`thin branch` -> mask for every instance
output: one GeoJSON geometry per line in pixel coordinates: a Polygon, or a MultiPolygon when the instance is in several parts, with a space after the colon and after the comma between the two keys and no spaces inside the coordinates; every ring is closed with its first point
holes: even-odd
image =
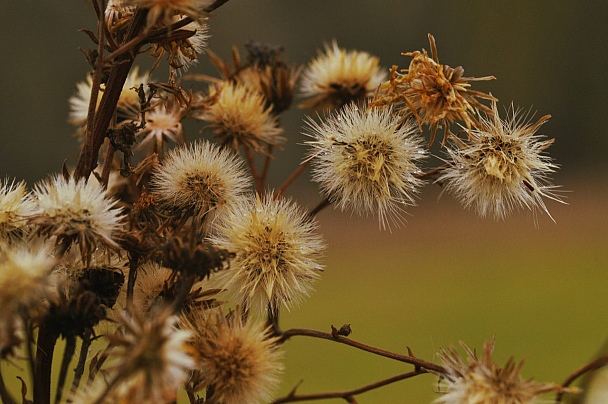
{"type": "Polygon", "coordinates": [[[331,200],[330,202],[329,198],[325,198],[314,208],[308,213],[308,216],[312,217],[319,213],[322,210],[327,207],[331,205],[331,200]]]}
{"type": "Polygon", "coordinates": [[[309,163],[309,160],[306,160],[299,165],[281,185],[275,192],[275,198],[281,196],[285,191],[302,173],[307,167],[309,163]]]}
{"type": "MultiPolygon", "coordinates": [[[[560,386],[565,389],[569,386],[577,379],[588,372],[597,370],[603,367],[608,365],[608,355],[604,355],[582,366],[578,369],[571,373],[564,381],[560,386]]],[[[556,402],[561,402],[563,396],[566,391],[561,390],[556,397],[556,402]]]]}
{"type": "Polygon", "coordinates": [[[414,177],[420,179],[431,179],[436,177],[443,171],[450,166],[450,165],[446,163],[438,167],[429,170],[418,174],[414,174],[414,177]]]}
{"type": "Polygon", "coordinates": [[[299,395],[295,394],[295,389],[287,396],[275,400],[272,404],[277,404],[293,402],[308,401],[337,398],[341,398],[349,402],[355,402],[352,397],[396,382],[414,377],[418,375],[428,373],[425,369],[420,369],[390,377],[361,387],[350,390],[299,395]]]}
{"type": "Polygon", "coordinates": [[[289,329],[282,333],[280,341],[283,342],[294,336],[303,336],[328,340],[348,345],[361,350],[402,362],[404,362],[416,366],[417,370],[423,369],[427,371],[431,371],[442,374],[446,372],[442,366],[411,356],[404,355],[371,346],[348,338],[337,335],[335,336],[330,333],[309,329],[289,329]]]}

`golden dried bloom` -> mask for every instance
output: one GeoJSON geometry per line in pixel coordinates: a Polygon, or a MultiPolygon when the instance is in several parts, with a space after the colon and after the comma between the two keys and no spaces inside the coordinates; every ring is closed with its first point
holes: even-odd
{"type": "Polygon", "coordinates": [[[259,197],[235,206],[225,218],[218,223],[210,240],[214,244],[235,254],[229,269],[217,273],[217,285],[236,297],[243,308],[256,310],[262,312],[268,308],[275,312],[281,304],[289,308],[292,303],[297,302],[312,289],[312,283],[318,279],[323,268],[318,262],[324,246],[322,239],[316,232],[317,223],[309,217],[294,203],[285,199],[276,199],[268,196],[263,199],[259,197]]]}
{"type": "Polygon", "coordinates": [[[456,121],[462,121],[468,130],[477,125],[476,114],[480,111],[488,112],[489,108],[479,102],[478,98],[490,100],[496,100],[491,95],[470,89],[471,81],[493,80],[494,76],[489,76],[477,78],[471,77],[464,77],[464,70],[461,66],[454,68],[439,63],[434,37],[428,34],[431,49],[432,59],[425,50],[403,53],[403,55],[413,57],[408,69],[404,69],[402,73],[397,72],[397,66],[393,66],[389,80],[381,85],[376,92],[371,106],[395,105],[402,105],[402,113],[405,119],[415,116],[420,126],[428,124],[431,132],[429,144],[433,144],[437,130],[443,126],[445,130],[442,145],[446,142],[450,133],[450,125],[456,121]]]}
{"type": "Polygon", "coordinates": [[[185,111],[177,102],[168,106],[163,103],[158,105],[153,109],[145,114],[146,123],[144,128],[137,133],[139,141],[136,149],[149,149],[153,152],[159,154],[160,158],[163,156],[166,144],[169,140],[181,145],[185,141],[182,121],[185,111]]]}
{"type": "Polygon", "coordinates": [[[199,357],[198,370],[194,372],[192,380],[196,391],[211,387],[213,391],[210,402],[228,404],[246,403],[251,404],[271,402],[273,392],[280,382],[279,376],[283,369],[281,362],[282,352],[278,350],[276,338],[270,336],[269,332],[265,330],[262,322],[254,322],[250,320],[243,325],[241,313],[233,312],[226,317],[220,312],[214,311],[198,312],[188,325],[194,335],[193,346],[199,357]]]}
{"type": "MultiPolygon", "coordinates": [[[[139,88],[140,84],[146,85],[149,80],[149,73],[139,74],[139,69],[136,65],[129,74],[122,89],[117,105],[117,122],[137,120],[140,110],[140,105],[137,91],[133,88],[139,88]]],[[[77,93],[69,98],[70,107],[69,118],[69,123],[83,127],[86,123],[92,88],[92,77],[88,75],[86,81],[77,83],[77,93]]],[[[101,100],[104,86],[102,84],[97,100],[98,105],[101,100]]]]}
{"type": "MultiPolygon", "coordinates": [[[[156,65],[167,52],[168,56],[168,62],[171,67],[181,73],[186,72],[190,66],[198,62],[197,55],[202,53],[206,47],[209,38],[208,27],[204,19],[199,19],[188,24],[178,30],[171,33],[171,40],[162,40],[152,45],[151,54],[157,58],[156,65]]],[[[176,15],[172,21],[177,22],[181,19],[176,15]]]]}
{"type": "Polygon", "coordinates": [[[223,145],[228,145],[237,151],[241,145],[257,152],[265,152],[264,147],[268,145],[276,146],[284,142],[284,138],[280,136],[283,132],[276,117],[271,114],[271,107],[266,107],[266,101],[261,94],[247,86],[237,83],[224,81],[220,86],[210,85],[210,96],[217,96],[216,102],[196,117],[209,123],[207,128],[211,130],[219,142],[223,145]]]}
{"type": "Polygon", "coordinates": [[[560,387],[553,384],[539,384],[530,379],[523,381],[520,372],[524,362],[515,363],[513,357],[509,358],[504,367],[500,368],[491,356],[494,348],[494,340],[485,343],[482,358],[478,358],[477,354],[461,342],[462,346],[466,353],[466,357],[462,357],[454,347],[443,349],[436,355],[442,360],[447,373],[441,375],[440,381],[445,385],[446,391],[434,402],[444,404],[531,404],[541,394],[553,391],[559,391],[560,387]]]}
{"type": "Polygon", "coordinates": [[[0,179],[0,251],[3,245],[9,244],[23,238],[27,223],[25,217],[31,214],[34,210],[36,206],[26,189],[26,184],[23,180],[17,184],[14,180],[10,181],[7,177],[5,180],[0,179]]]}
{"type": "Polygon", "coordinates": [[[19,307],[28,308],[36,305],[53,295],[56,285],[56,277],[51,273],[56,261],[51,254],[48,245],[36,242],[16,244],[0,251],[0,308],[0,318],[16,312],[19,307]]]}
{"type": "Polygon", "coordinates": [[[549,119],[549,115],[543,116],[535,123],[526,122],[526,117],[511,106],[506,119],[501,119],[495,102],[493,102],[491,114],[480,120],[478,128],[471,130],[469,140],[453,138],[450,147],[447,148],[450,164],[439,177],[438,181],[446,183],[446,190],[454,195],[467,208],[474,207],[481,217],[492,216],[497,219],[505,217],[516,208],[541,209],[551,217],[545,205],[544,198],[562,202],[554,192],[555,187],[549,184],[547,178],[557,167],[543,151],[553,143],[553,139],[548,139],[536,134],[537,130],[549,119]]]}
{"type": "Polygon", "coordinates": [[[250,184],[250,178],[243,168],[242,161],[228,149],[218,147],[207,141],[199,141],[186,146],[179,147],[171,150],[158,168],[153,171],[151,182],[151,192],[158,202],[169,211],[174,210],[183,215],[189,214],[196,216],[202,223],[209,214],[212,220],[240,201],[245,195],[250,184]]]}
{"type": "Polygon", "coordinates": [[[78,245],[83,262],[89,262],[91,255],[98,248],[105,250],[119,248],[115,238],[120,230],[124,216],[120,209],[115,208],[117,201],[107,196],[105,191],[94,179],[87,182],[83,180],[76,181],[72,178],[67,180],[58,175],[37,184],[33,193],[34,198],[38,205],[36,210],[27,218],[39,234],[55,237],[60,253],[64,253],[74,244],[78,245]]]}
{"type": "Polygon", "coordinates": [[[137,403],[166,403],[176,401],[177,389],[185,383],[188,377],[189,371],[195,368],[195,362],[191,354],[192,350],[189,344],[192,332],[176,328],[177,317],[171,315],[168,310],[152,312],[152,318],[144,318],[136,315],[132,317],[126,315],[120,316],[120,324],[123,328],[118,334],[106,336],[110,341],[110,360],[116,359],[110,370],[117,383],[114,392],[120,402],[137,403]]]}
{"type": "Polygon", "coordinates": [[[301,88],[301,95],[312,98],[301,103],[300,107],[304,108],[325,109],[329,108],[337,109],[354,101],[359,102],[372,95],[374,90],[386,79],[386,74],[379,65],[379,59],[366,52],[354,50],[348,51],[338,47],[337,41],[325,45],[325,53],[319,52],[318,57],[308,64],[302,75],[301,88]]]}
{"type": "Polygon", "coordinates": [[[414,196],[422,181],[415,176],[422,171],[415,165],[426,156],[426,151],[422,146],[423,140],[416,132],[416,126],[410,121],[402,122],[400,118],[392,113],[392,109],[381,109],[373,108],[366,112],[364,107],[360,109],[352,104],[332,114],[323,122],[319,124],[309,118],[305,134],[315,139],[306,143],[312,147],[307,158],[311,159],[313,180],[319,183],[323,194],[343,210],[353,210],[360,215],[377,214],[380,226],[384,228],[403,223],[402,215],[406,206],[415,204],[414,196]]]}

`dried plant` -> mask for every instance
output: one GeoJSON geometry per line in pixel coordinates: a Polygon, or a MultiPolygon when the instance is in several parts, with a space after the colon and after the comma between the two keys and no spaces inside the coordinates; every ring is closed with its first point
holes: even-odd
{"type": "Polygon", "coordinates": [[[495,96],[470,89],[472,81],[493,79],[464,77],[464,68],[440,64],[434,38],[429,34],[431,56],[424,50],[403,53],[412,58],[408,69],[391,68],[388,79],[378,58],[367,52],[341,49],[334,40],[307,66],[289,65],[282,56],[283,47],[250,41],[243,61],[235,45],[230,63],[205,48],[214,20],[210,14],[228,0],[92,0],[98,23],[96,31],[85,30],[95,48],[84,52],[91,70],[70,99],[69,121],[75,125],[82,150],[75,168],[64,167],[29,190],[22,180],[0,179],[0,360],[12,364],[24,359],[31,380],[23,382],[20,399],[15,398],[0,374],[1,402],[142,403],[175,402],[180,395],[192,403],[283,403],[336,397],[354,404],[356,395],[425,373],[439,378],[438,403],[530,403],[542,394],[555,393],[557,401],[579,390],[569,387],[577,378],[608,363],[605,355],[571,373],[562,384],[539,383],[521,378],[522,363],[509,359],[502,368],[492,358],[494,340],[485,344],[481,357],[463,343],[464,357],[453,346],[439,351],[440,364],[405,353],[387,351],[350,338],[350,323],[327,332],[302,328],[280,329],[280,312],[303,302],[323,276],[322,253],[326,248],[314,215],[331,205],[365,216],[377,216],[381,230],[402,225],[405,209],[415,205],[420,187],[433,181],[483,217],[505,218],[517,208],[549,213],[548,201],[563,203],[549,177],[557,167],[546,153],[553,141],[536,133],[550,116],[546,115],[532,123],[512,105],[502,119],[495,96]],[[283,369],[284,342],[294,337],[323,339],[414,366],[411,370],[352,390],[299,395],[297,387],[284,397],[274,397],[283,369]],[[268,183],[267,174],[277,148],[286,143],[279,117],[291,104],[298,89],[305,99],[299,107],[325,111],[305,118],[303,163],[278,186],[268,183]],[[313,181],[319,184],[322,201],[308,212],[283,194],[309,164],[313,181]],[[205,53],[219,71],[219,77],[182,74],[205,53]],[[167,66],[167,80],[159,83],[133,63],[147,52],[154,60],[154,75],[167,66]],[[200,124],[202,133],[211,132],[213,140],[187,140],[185,120],[200,124]],[[431,166],[429,149],[439,128],[445,129],[437,166],[431,166]],[[181,82],[190,79],[207,82],[201,89],[181,82]],[[62,353],[54,348],[61,337],[67,341],[62,353]],[[73,373],[68,372],[73,358],[77,361],[73,373]],[[52,365],[61,359],[59,371],[52,365]]]}

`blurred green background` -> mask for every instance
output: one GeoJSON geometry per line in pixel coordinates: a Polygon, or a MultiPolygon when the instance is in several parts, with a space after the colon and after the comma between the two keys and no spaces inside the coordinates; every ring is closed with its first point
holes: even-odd
{"type": "MultiPolygon", "coordinates": [[[[503,364],[510,355],[525,359],[524,376],[559,383],[568,373],[592,357],[607,339],[608,246],[606,132],[608,81],[605,77],[608,64],[608,2],[542,1],[381,1],[343,0],[325,1],[231,0],[210,19],[210,48],[226,58],[233,42],[241,47],[249,38],[284,45],[286,57],[295,64],[306,64],[326,42],[336,39],[342,47],[367,51],[378,56],[383,66],[407,66],[409,59],[399,53],[428,47],[427,32],[435,35],[441,63],[464,66],[466,76],[496,75],[497,81],[476,84],[475,88],[492,92],[503,103],[554,116],[540,131],[557,139],[549,152],[562,167],[553,180],[565,188],[569,205],[547,204],[558,224],[541,215],[537,229],[529,212],[521,212],[502,222],[478,219],[445,195],[437,202],[440,188],[430,185],[421,193],[420,206],[411,209],[407,225],[390,233],[378,231],[377,220],[353,217],[328,209],[318,217],[329,247],[326,257],[327,270],[310,299],[284,316],[283,327],[311,327],[329,331],[331,324],[351,323],[354,339],[403,353],[408,345],[417,356],[433,361],[436,350],[461,340],[480,349],[484,340],[497,336],[496,358],[503,364]]],[[[64,159],[73,166],[79,149],[67,122],[68,98],[75,91],[75,82],[83,80],[88,68],[79,49],[93,46],[79,28],[95,28],[92,7],[87,1],[6,1],[0,2],[0,73],[1,109],[0,175],[25,179],[31,184],[60,169],[64,159]]],[[[303,380],[299,393],[354,388],[411,368],[328,342],[298,338],[286,344],[287,368],[282,394],[303,380]]],[[[360,403],[425,403],[436,396],[436,378],[425,375],[359,397],[360,403]]],[[[302,117],[309,112],[292,108],[282,119],[292,145],[278,153],[271,179],[275,187],[302,160],[302,117]]],[[[315,204],[319,196],[304,176],[289,193],[305,204],[315,204]]],[[[190,71],[215,73],[206,59],[190,71]]],[[[167,72],[161,68],[153,76],[162,80],[167,72]]]]}

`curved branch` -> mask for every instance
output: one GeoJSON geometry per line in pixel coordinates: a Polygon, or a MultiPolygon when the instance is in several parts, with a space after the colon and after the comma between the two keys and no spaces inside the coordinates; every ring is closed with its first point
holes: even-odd
{"type": "Polygon", "coordinates": [[[582,366],[578,369],[571,373],[564,381],[560,386],[564,389],[559,392],[556,397],[556,402],[561,402],[563,395],[567,392],[566,388],[571,385],[574,381],[586,373],[596,370],[608,365],[608,355],[604,355],[582,366]]]}
{"type": "Polygon", "coordinates": [[[281,343],[294,336],[305,336],[333,341],[354,347],[361,350],[402,362],[416,366],[416,371],[422,371],[426,372],[430,371],[442,374],[446,372],[443,366],[436,364],[417,358],[410,354],[410,356],[396,353],[372,346],[344,337],[337,335],[335,336],[330,333],[309,329],[290,329],[283,332],[280,339],[281,343]]]}
{"type": "Polygon", "coordinates": [[[413,371],[390,377],[361,387],[350,390],[299,395],[295,394],[295,389],[289,394],[272,402],[272,404],[277,404],[293,402],[310,401],[324,399],[341,398],[349,402],[354,402],[352,398],[353,396],[367,392],[390,384],[422,374],[429,373],[423,369],[413,371]]]}

